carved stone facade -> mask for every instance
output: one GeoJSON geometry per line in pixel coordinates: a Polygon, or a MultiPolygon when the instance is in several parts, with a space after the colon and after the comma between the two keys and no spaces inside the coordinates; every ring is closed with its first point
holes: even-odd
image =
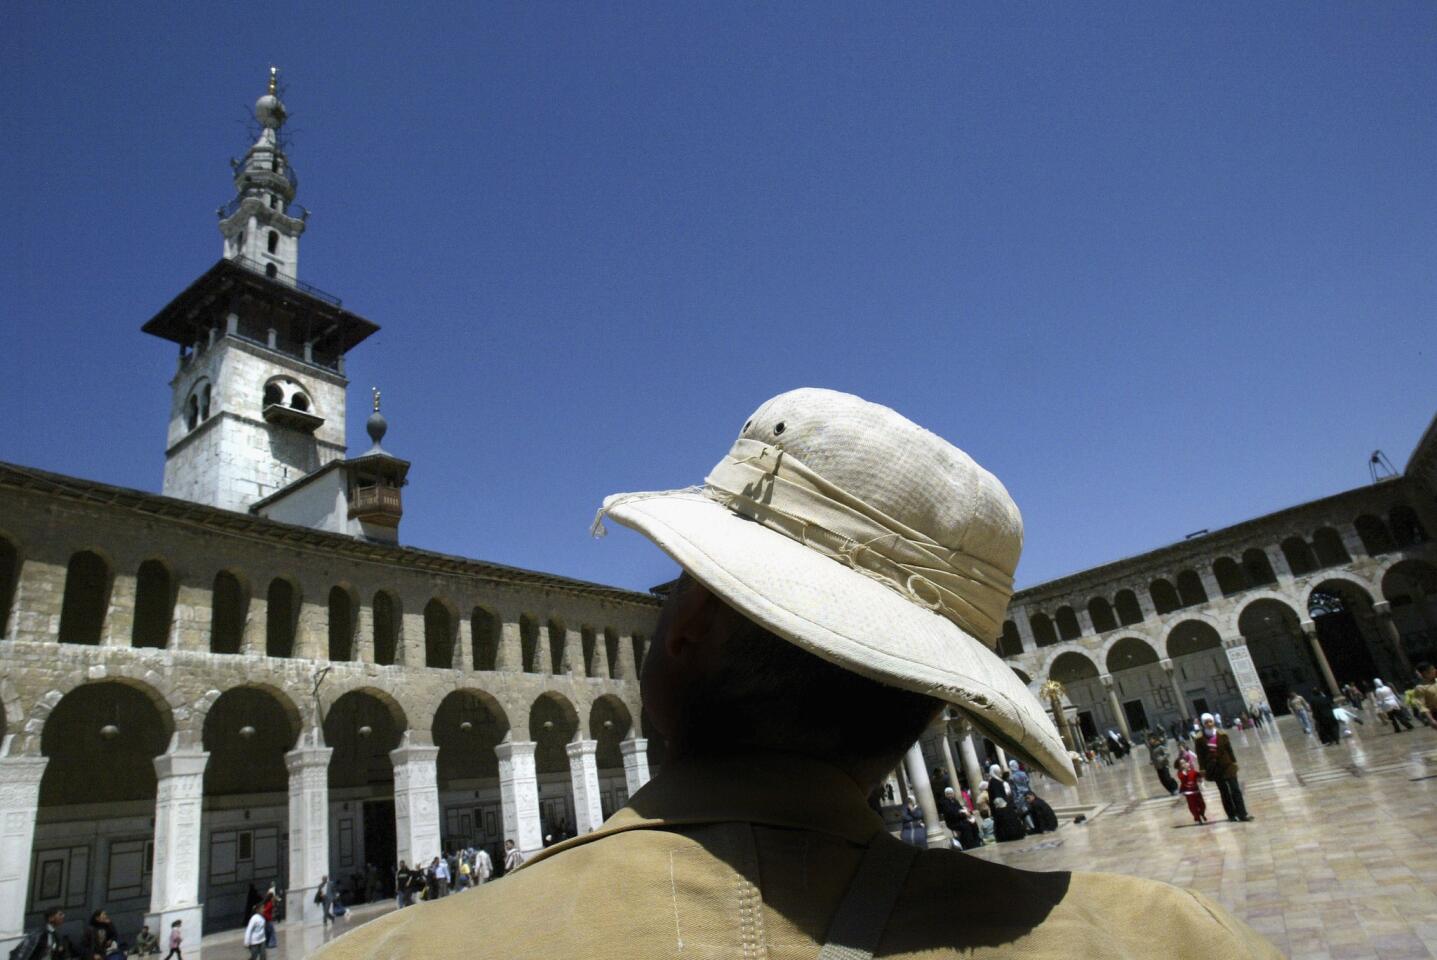
{"type": "Polygon", "coordinates": [[[309,917],[318,877],[328,874],[352,890],[376,867],[382,892],[398,859],[426,862],[445,848],[484,844],[499,863],[506,836],[532,852],[548,834],[590,828],[622,804],[647,776],[646,740],[640,736],[636,654],[655,628],[659,599],[650,595],[285,525],[257,517],[0,464],[0,686],[4,819],[0,821],[0,939],[13,938],[43,905],[62,904],[75,916],[104,903],[124,926],[183,919],[190,936],[239,923],[248,885],[285,890],[291,918],[309,917]],[[88,790],[83,770],[107,756],[100,790],[88,790]]]}

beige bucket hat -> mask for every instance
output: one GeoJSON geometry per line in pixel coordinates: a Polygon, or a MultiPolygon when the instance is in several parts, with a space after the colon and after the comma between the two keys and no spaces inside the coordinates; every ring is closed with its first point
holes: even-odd
{"type": "Polygon", "coordinates": [[[836,391],[805,387],[779,395],[759,406],[701,488],[613,495],[604,502],[594,529],[601,534],[604,516],[644,534],[698,580],[746,616],[815,655],[878,682],[934,696],[953,705],[988,736],[1066,783],[1075,781],[1067,750],[1038,700],[995,652],[1022,543],[1021,514],[1002,484],[961,450],[887,407],[836,391]]]}

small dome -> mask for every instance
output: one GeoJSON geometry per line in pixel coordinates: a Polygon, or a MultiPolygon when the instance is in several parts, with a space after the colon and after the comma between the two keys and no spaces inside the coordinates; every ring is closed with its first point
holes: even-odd
{"type": "Polygon", "coordinates": [[[388,429],[387,421],[381,413],[376,411],[367,419],[366,430],[377,449],[388,429]]]}
{"type": "Polygon", "coordinates": [[[278,128],[283,124],[286,118],[286,111],[281,101],[273,94],[267,94],[257,99],[254,110],[256,119],[264,126],[270,128],[278,128]]]}

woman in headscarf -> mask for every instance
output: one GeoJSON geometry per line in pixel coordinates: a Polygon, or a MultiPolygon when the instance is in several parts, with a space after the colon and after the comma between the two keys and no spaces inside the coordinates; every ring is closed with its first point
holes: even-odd
{"type": "Polygon", "coordinates": [[[1414,729],[1412,722],[1406,716],[1402,702],[1390,686],[1386,685],[1381,678],[1374,678],[1373,697],[1376,709],[1379,713],[1384,714],[1393,725],[1394,733],[1404,732],[1399,722],[1409,731],[1414,729]]]}
{"type": "Polygon", "coordinates": [[[1013,789],[1013,805],[1019,818],[1023,820],[1026,827],[1031,827],[1028,805],[1026,798],[1031,786],[1029,775],[1022,768],[1021,764],[1015,759],[1008,759],[1009,773],[1007,779],[1013,789]]]}
{"type": "Polygon", "coordinates": [[[923,813],[917,802],[916,796],[909,794],[906,799],[905,805],[902,815],[901,838],[904,842],[920,848],[926,848],[927,844],[926,828],[923,817],[923,813]]]}
{"type": "Polygon", "coordinates": [[[1020,816],[1016,811],[1014,787],[1003,777],[1002,767],[995,763],[990,766],[988,786],[995,827],[995,837],[999,843],[1021,839],[1027,835],[1020,816]]]}
{"type": "Polygon", "coordinates": [[[1316,690],[1310,701],[1312,709],[1312,719],[1322,745],[1334,745],[1340,743],[1340,730],[1337,719],[1334,713],[1334,705],[1330,696],[1324,690],[1316,690]]]}

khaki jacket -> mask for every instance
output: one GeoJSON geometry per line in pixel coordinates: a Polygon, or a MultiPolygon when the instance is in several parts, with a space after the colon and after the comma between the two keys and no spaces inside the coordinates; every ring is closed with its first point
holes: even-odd
{"type": "MultiPolygon", "coordinates": [[[[597,831],[542,851],[517,873],[469,892],[386,915],[336,940],[315,955],[320,960],[382,960],[444,956],[458,943],[476,944],[484,957],[604,960],[683,957],[698,960],[813,960],[868,842],[884,828],[857,785],[834,767],[792,756],[758,756],[672,763],[597,831]]],[[[1087,957],[1181,960],[1280,960],[1280,955],[1254,932],[1203,896],[1161,883],[1115,875],[1017,870],[946,849],[919,852],[886,928],[877,957],[1030,960],[1087,957]]],[[[876,842],[898,843],[885,833],[876,842]]]]}

